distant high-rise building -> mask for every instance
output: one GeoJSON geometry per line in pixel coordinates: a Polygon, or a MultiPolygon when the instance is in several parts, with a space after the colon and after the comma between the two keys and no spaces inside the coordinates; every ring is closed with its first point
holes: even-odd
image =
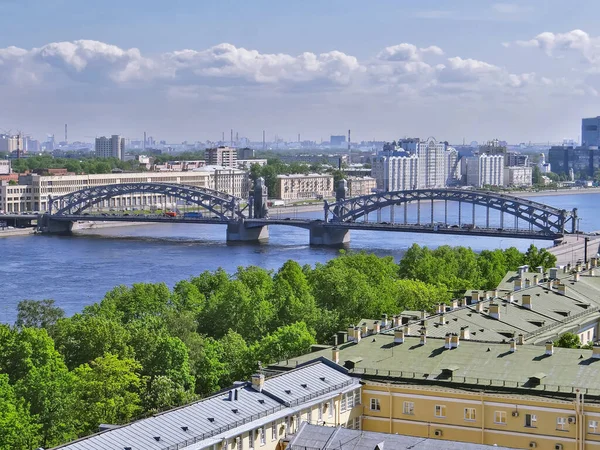
{"type": "Polygon", "coordinates": [[[550,147],[548,159],[553,173],[560,174],[569,174],[571,168],[577,177],[592,177],[597,170],[600,169],[600,149],[586,147],[558,146],[550,147]]]}
{"type": "Polygon", "coordinates": [[[395,191],[419,189],[419,159],[417,155],[402,151],[395,152],[385,152],[373,159],[372,176],[376,179],[377,189],[385,191],[395,191]]]}
{"type": "Polygon", "coordinates": [[[600,116],[592,118],[586,118],[582,119],[581,145],[586,147],[593,146],[600,147],[600,116]]]}
{"type": "Polygon", "coordinates": [[[503,186],[504,182],[504,155],[489,155],[484,153],[466,159],[466,166],[467,184],[479,188],[486,186],[503,186]]]}
{"type": "Polygon", "coordinates": [[[227,167],[237,168],[237,149],[226,146],[219,146],[221,147],[206,149],[205,152],[205,160],[208,165],[216,165],[220,166],[227,167]]]}
{"type": "Polygon", "coordinates": [[[245,160],[254,158],[255,154],[254,149],[246,147],[245,148],[241,148],[237,149],[237,159],[245,160]]]}
{"type": "Polygon", "coordinates": [[[420,185],[421,188],[434,188],[445,187],[447,182],[446,159],[446,142],[436,142],[433,138],[427,141],[419,142],[417,148],[417,155],[419,159],[420,185]]]}
{"type": "Polygon", "coordinates": [[[331,136],[330,137],[330,145],[333,147],[338,147],[343,146],[346,142],[346,136],[344,135],[333,135],[331,136]]]}
{"type": "Polygon", "coordinates": [[[113,135],[110,137],[99,137],[95,139],[95,153],[96,157],[101,158],[116,158],[124,161],[125,151],[125,139],[118,135],[113,135]]]}

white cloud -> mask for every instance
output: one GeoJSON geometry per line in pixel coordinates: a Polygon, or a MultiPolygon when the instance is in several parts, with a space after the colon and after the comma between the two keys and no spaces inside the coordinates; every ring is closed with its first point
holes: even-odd
{"type": "Polygon", "coordinates": [[[559,57],[570,52],[581,55],[588,63],[596,64],[600,63],[600,37],[592,37],[584,31],[577,29],[564,33],[544,32],[529,40],[522,40],[514,42],[516,46],[528,48],[536,48],[540,49],[550,56],[559,57]]]}
{"type": "Polygon", "coordinates": [[[444,54],[443,50],[436,46],[431,46],[424,48],[419,48],[412,44],[406,43],[402,43],[397,45],[387,47],[377,55],[377,59],[388,61],[422,61],[423,57],[429,54],[437,56],[440,56],[444,54]]]}

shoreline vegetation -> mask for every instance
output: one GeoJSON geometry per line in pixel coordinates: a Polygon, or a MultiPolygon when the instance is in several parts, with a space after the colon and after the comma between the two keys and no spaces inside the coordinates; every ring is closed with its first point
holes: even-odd
{"type": "Polygon", "coordinates": [[[256,370],[259,360],[263,365],[307,353],[316,342],[329,343],[333,334],[364,319],[396,314],[406,310],[435,310],[437,303],[446,303],[468,289],[494,289],[508,271],[523,265],[553,267],[556,259],[544,249],[539,250],[532,245],[525,254],[513,248],[475,253],[470,248],[445,246],[434,249],[413,245],[400,261],[363,252],[340,252],[339,256],[323,264],[301,266],[291,259],[274,272],[254,266],[241,267],[231,276],[221,269],[180,281],[171,289],[163,283],[142,283],[115,287],[99,302],[84,308],[82,312],[69,318],[50,300],[24,300],[18,305],[17,323],[0,325],[0,450],[23,450],[40,447],[47,448],[96,432],[100,423],[123,424],[206,396],[247,377],[256,370]]]}

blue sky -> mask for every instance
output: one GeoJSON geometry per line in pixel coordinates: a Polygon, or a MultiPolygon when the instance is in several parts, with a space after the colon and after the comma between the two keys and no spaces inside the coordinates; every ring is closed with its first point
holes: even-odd
{"type": "Polygon", "coordinates": [[[133,138],[146,132],[171,141],[217,139],[221,132],[233,128],[251,139],[260,139],[263,127],[271,137],[276,134],[292,139],[298,134],[315,141],[351,128],[356,139],[391,139],[401,136],[432,136],[454,142],[498,138],[513,141],[555,141],[579,135],[580,117],[599,115],[600,34],[595,23],[600,13],[600,2],[593,0],[572,2],[552,0],[508,2],[476,0],[273,1],[105,0],[98,2],[75,0],[0,0],[0,95],[7,107],[0,110],[0,129],[20,129],[40,137],[49,132],[58,134],[67,121],[72,139],[91,135],[119,133],[133,138]]]}

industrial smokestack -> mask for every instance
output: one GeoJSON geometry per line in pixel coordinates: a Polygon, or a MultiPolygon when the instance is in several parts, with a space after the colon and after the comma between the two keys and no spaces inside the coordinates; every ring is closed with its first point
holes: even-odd
{"type": "Polygon", "coordinates": [[[68,139],[67,124],[65,124],[64,129],[64,139],[65,143],[68,143],[68,139]]]}
{"type": "Polygon", "coordinates": [[[146,133],[144,130],[143,139],[143,149],[145,152],[147,139],[146,133]]]}
{"type": "Polygon", "coordinates": [[[231,129],[230,132],[230,146],[233,147],[233,129],[231,129]]]}
{"type": "Polygon", "coordinates": [[[224,130],[222,133],[222,141],[221,141],[224,145],[225,140],[224,139],[224,130]]]}
{"type": "Polygon", "coordinates": [[[266,150],[266,145],[265,130],[263,130],[263,151],[266,150]]]}
{"type": "Polygon", "coordinates": [[[348,133],[348,151],[349,165],[352,161],[351,154],[351,131],[349,128],[348,133]]]}
{"type": "Polygon", "coordinates": [[[299,144],[301,139],[300,138],[300,132],[298,135],[298,142],[299,144]]]}

